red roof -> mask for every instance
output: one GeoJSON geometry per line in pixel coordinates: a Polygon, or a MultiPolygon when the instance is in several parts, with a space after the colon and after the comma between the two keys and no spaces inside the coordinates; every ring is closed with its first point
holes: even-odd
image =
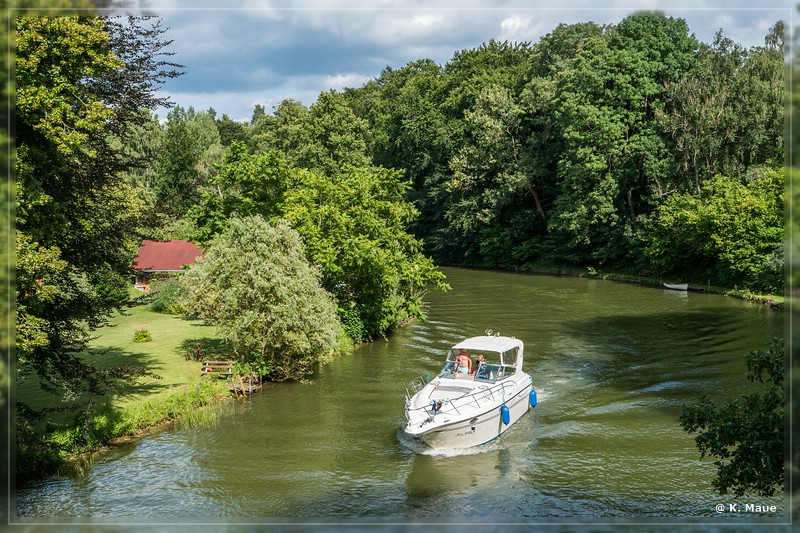
{"type": "Polygon", "coordinates": [[[202,250],[196,245],[184,240],[162,241],[156,241],[144,240],[141,245],[138,254],[133,262],[133,269],[141,271],[180,271],[184,265],[195,263],[196,258],[203,255],[202,250]]]}

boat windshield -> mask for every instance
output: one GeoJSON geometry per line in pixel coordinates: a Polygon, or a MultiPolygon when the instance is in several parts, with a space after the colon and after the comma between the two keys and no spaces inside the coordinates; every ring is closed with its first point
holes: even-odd
{"type": "Polygon", "coordinates": [[[502,380],[510,376],[516,372],[515,366],[487,363],[481,363],[478,368],[475,374],[475,381],[479,381],[491,383],[502,380]]]}
{"type": "Polygon", "coordinates": [[[483,350],[473,351],[462,350],[453,348],[449,351],[448,356],[438,377],[455,379],[459,377],[473,377],[477,381],[493,383],[508,377],[516,371],[514,364],[516,360],[517,348],[502,353],[483,350]]]}
{"type": "Polygon", "coordinates": [[[439,377],[453,378],[458,372],[459,374],[459,370],[463,366],[458,362],[448,359],[445,363],[443,368],[439,374],[439,377]]]}
{"type": "Polygon", "coordinates": [[[465,376],[469,374],[469,365],[465,365],[457,361],[452,361],[449,359],[445,361],[441,372],[439,372],[439,377],[444,378],[455,378],[456,374],[465,376]]]}

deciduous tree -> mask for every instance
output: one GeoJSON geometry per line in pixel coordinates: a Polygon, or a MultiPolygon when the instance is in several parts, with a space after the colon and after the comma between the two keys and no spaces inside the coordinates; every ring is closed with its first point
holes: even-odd
{"type": "Polygon", "coordinates": [[[323,286],[336,297],[340,314],[348,333],[356,340],[384,335],[406,317],[424,317],[422,298],[425,288],[431,284],[444,289],[443,278],[431,261],[421,253],[421,242],[408,233],[406,228],[416,214],[414,207],[403,198],[408,187],[398,172],[378,167],[342,167],[332,176],[291,166],[281,152],[274,151],[250,155],[243,144],[234,143],[227,160],[215,182],[217,189],[206,193],[203,205],[193,212],[200,232],[200,240],[207,240],[225,229],[230,217],[260,215],[271,222],[281,219],[288,220],[303,238],[309,260],[321,268],[323,286]]]}
{"type": "Polygon", "coordinates": [[[127,302],[127,274],[139,240],[137,235],[142,206],[123,174],[139,162],[121,147],[136,127],[147,122],[148,114],[141,109],[170,103],[154,91],[163,79],[177,75],[177,65],[163,59],[168,41],[164,41],[159,19],[126,18],[109,20],[92,16],[24,17],[16,18],[17,44],[16,70],[17,214],[17,247],[19,266],[16,286],[17,326],[28,341],[17,349],[19,378],[37,372],[44,387],[55,390],[54,384],[69,389],[83,384],[98,385],[97,376],[74,355],[83,348],[91,330],[105,323],[107,316],[127,302]]]}
{"type": "Polygon", "coordinates": [[[710,280],[721,286],[737,286],[751,290],[778,293],[783,290],[783,241],[784,179],[782,170],[762,168],[751,170],[748,183],[719,175],[704,183],[699,196],[689,192],[671,196],[656,212],[649,224],[646,253],[653,265],[666,275],[686,277],[700,281],[710,280]]]}
{"type": "Polygon", "coordinates": [[[320,272],[307,262],[301,237],[285,222],[277,221],[272,226],[259,216],[232,218],[226,230],[212,239],[207,245],[205,257],[193,265],[182,279],[188,310],[216,325],[221,335],[230,341],[237,359],[257,367],[266,367],[274,380],[303,379],[309,376],[319,362],[324,361],[333,354],[340,326],[332,298],[320,285],[320,272]]]}

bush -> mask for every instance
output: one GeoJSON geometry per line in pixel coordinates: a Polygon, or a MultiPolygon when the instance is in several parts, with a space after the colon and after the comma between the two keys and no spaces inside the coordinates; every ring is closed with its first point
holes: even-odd
{"type": "Polygon", "coordinates": [[[152,341],[152,337],[148,330],[144,329],[139,329],[134,332],[133,341],[136,342],[148,342],[152,341]]]}
{"type": "Polygon", "coordinates": [[[184,313],[184,307],[181,301],[184,295],[184,292],[180,280],[174,277],[164,279],[154,280],[151,284],[151,298],[150,309],[155,312],[175,315],[184,313]]]}
{"type": "Polygon", "coordinates": [[[734,178],[717,176],[705,183],[700,194],[685,193],[670,196],[659,208],[650,221],[647,255],[654,266],[664,275],[697,281],[711,280],[712,284],[778,294],[783,291],[783,262],[782,251],[784,230],[783,173],[778,169],[767,169],[760,172],[753,170],[746,183],[734,178]]]}

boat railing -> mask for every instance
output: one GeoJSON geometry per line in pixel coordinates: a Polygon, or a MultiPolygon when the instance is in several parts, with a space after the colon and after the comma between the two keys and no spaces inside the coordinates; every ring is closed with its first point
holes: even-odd
{"type": "Polygon", "coordinates": [[[496,395],[504,395],[506,386],[512,382],[501,382],[493,386],[485,389],[481,389],[466,395],[449,400],[448,404],[458,415],[462,414],[458,407],[463,408],[470,404],[475,403],[476,407],[481,408],[481,401],[486,402],[495,403],[498,399],[496,395]]]}
{"type": "MultiPolygon", "coordinates": [[[[473,404],[479,408],[486,402],[495,403],[504,397],[506,387],[513,384],[509,381],[502,381],[490,387],[476,389],[472,392],[455,398],[445,400],[440,407],[430,414],[434,414],[448,410],[452,410],[457,414],[462,414],[459,408],[463,409],[468,405],[473,404]]],[[[424,410],[429,412],[433,409],[431,405],[425,405],[409,411],[419,411],[424,410]]],[[[421,380],[424,388],[425,381],[420,377],[412,381],[409,385],[413,391],[413,386],[417,379],[421,380]]],[[[409,392],[407,387],[406,394],[409,400],[413,394],[409,397],[409,392]]]]}
{"type": "Polygon", "coordinates": [[[409,383],[406,388],[406,399],[409,400],[426,385],[425,376],[418,376],[409,383]]]}

